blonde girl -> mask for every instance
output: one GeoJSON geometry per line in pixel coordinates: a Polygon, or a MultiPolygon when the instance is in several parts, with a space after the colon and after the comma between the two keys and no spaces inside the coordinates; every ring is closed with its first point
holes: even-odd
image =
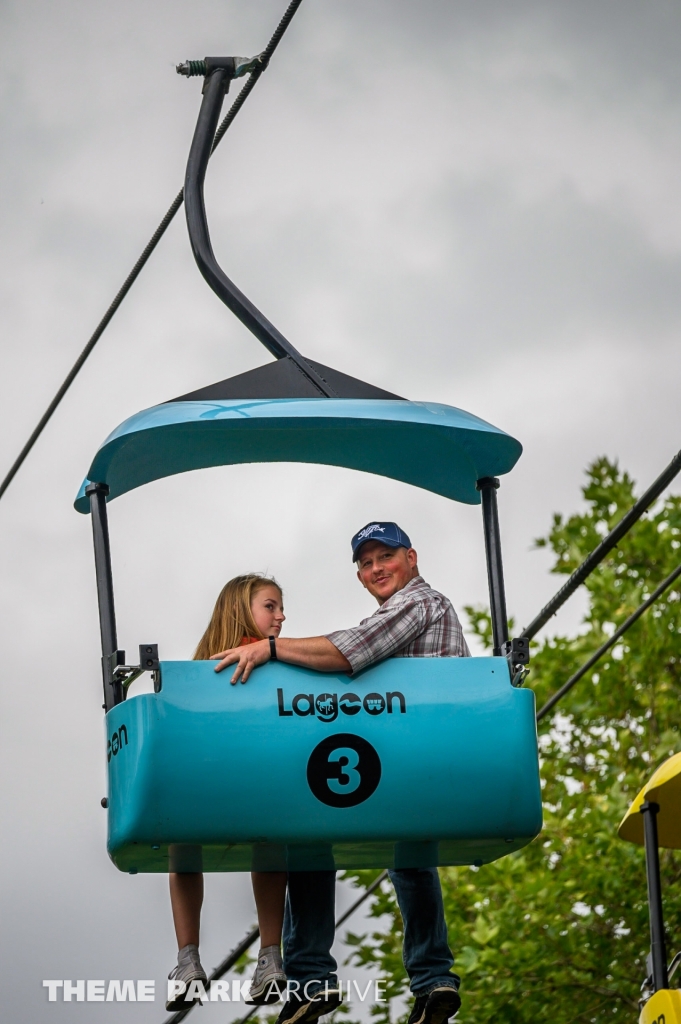
{"type": "MultiPolygon", "coordinates": [[[[252,643],[270,636],[279,637],[284,619],[282,591],[276,581],[261,574],[254,573],[237,577],[228,582],[218,597],[211,619],[194,655],[194,660],[207,660],[219,652],[252,643]]],[[[251,989],[251,1001],[258,1003],[277,1002],[279,989],[286,986],[280,950],[287,877],[285,872],[252,872],[252,880],[259,922],[261,947],[251,989]]],[[[200,962],[199,949],[200,916],[203,899],[203,875],[199,873],[170,873],[170,895],[178,948],[178,963],[169,976],[187,986],[178,997],[166,1004],[166,1010],[173,1011],[185,1008],[197,999],[184,1000],[183,994],[193,981],[201,981],[205,986],[207,979],[200,962]]]]}

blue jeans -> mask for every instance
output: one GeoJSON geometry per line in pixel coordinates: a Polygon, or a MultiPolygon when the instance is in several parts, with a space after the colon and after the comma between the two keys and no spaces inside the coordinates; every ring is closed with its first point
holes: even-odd
{"type": "Polygon", "coordinates": [[[394,886],[404,925],[403,961],[410,980],[410,989],[414,995],[422,995],[439,986],[446,986],[458,989],[460,982],[459,976],[451,972],[454,962],[448,943],[440,880],[437,868],[392,869],[389,874],[394,886]]]}
{"type": "MultiPolygon", "coordinates": [[[[334,940],[335,872],[331,871],[289,872],[288,891],[284,924],[284,969],[289,979],[300,983],[301,990],[309,982],[308,994],[312,994],[328,981],[330,986],[336,982],[336,962],[329,952],[334,940]]],[[[439,876],[436,868],[398,869],[390,871],[404,925],[403,961],[409,977],[411,991],[416,995],[421,995],[440,985],[458,988],[460,980],[451,970],[454,961],[447,942],[447,935],[439,876]]]]}
{"type": "Polygon", "coordinates": [[[335,936],[335,896],[336,880],[335,871],[289,872],[283,932],[283,954],[284,970],[290,982],[299,982],[302,998],[304,987],[310,982],[306,994],[312,995],[328,981],[330,989],[337,982],[336,963],[330,952],[335,936]]]}

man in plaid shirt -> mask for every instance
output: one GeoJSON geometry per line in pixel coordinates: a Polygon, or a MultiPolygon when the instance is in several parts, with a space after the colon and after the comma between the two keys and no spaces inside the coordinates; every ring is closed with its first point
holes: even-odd
{"type": "Polygon", "coordinates": [[[450,601],[443,595],[431,588],[418,573],[416,555],[406,534],[394,523],[372,523],[359,532],[353,555],[358,566],[358,578],[379,602],[379,609],[356,627],[327,634],[327,638],[346,658],[354,673],[389,657],[466,657],[470,655],[458,618],[450,601]]]}
{"type": "MultiPolygon", "coordinates": [[[[372,522],[352,537],[352,555],[360,582],[379,602],[378,610],[355,627],[305,639],[270,638],[220,654],[216,672],[232,664],[237,665],[230,682],[246,682],[253,669],[271,658],[322,671],[356,672],[389,657],[470,657],[456,612],[447,597],[432,589],[419,574],[416,554],[407,535],[394,523],[372,522]]],[[[284,967],[291,989],[276,1024],[310,1024],[338,1007],[343,999],[330,950],[334,940],[335,871],[289,872],[284,939],[284,967]]],[[[408,1024],[444,1024],[459,1010],[459,977],[452,972],[453,960],[448,944],[440,882],[437,868],[391,869],[391,874],[404,924],[403,958],[415,999],[408,1024]]]]}

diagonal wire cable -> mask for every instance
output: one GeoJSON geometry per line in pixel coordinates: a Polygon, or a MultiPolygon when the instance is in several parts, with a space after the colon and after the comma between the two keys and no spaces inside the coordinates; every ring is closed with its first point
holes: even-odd
{"type": "Polygon", "coordinates": [[[521,637],[531,639],[548,621],[603,560],[648,509],[681,470],[681,451],[679,451],[665,469],[615,526],[612,530],[571,575],[566,582],[529,625],[521,632],[521,637]]]}
{"type": "Polygon", "coordinates": [[[681,563],[632,614],[625,621],[613,634],[567,681],[543,706],[537,713],[536,717],[537,721],[541,720],[555,705],[600,659],[627,631],[645,612],[674,582],[681,574],[681,563]]]}
{"type": "MultiPolygon", "coordinates": [[[[238,960],[257,940],[260,934],[259,928],[256,927],[237,945],[211,974],[208,979],[206,990],[209,991],[212,982],[218,980],[232,968],[238,960]]],[[[335,927],[336,931],[349,918],[380,885],[388,875],[387,869],[382,871],[364,891],[360,897],[346,910],[336,922],[335,927]]],[[[196,1004],[192,1004],[186,1008],[172,1013],[163,1024],[178,1024],[189,1014],[196,1004]]],[[[233,1023],[235,1024],[244,1024],[261,1008],[254,1005],[244,1017],[233,1023]]]]}
{"type": "MultiPolygon", "coordinates": [[[[56,410],[133,285],[183,203],[183,190],[180,190],[85,346],[0,485],[0,500],[6,491],[56,410]]],[[[291,0],[278,26],[261,56],[260,65],[252,71],[217,130],[211,153],[215,150],[258,81],[303,0],[291,0]]]]}

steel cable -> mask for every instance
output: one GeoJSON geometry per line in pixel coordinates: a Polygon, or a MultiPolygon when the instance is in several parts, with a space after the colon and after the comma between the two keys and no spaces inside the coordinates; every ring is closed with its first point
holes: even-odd
{"type": "Polygon", "coordinates": [[[679,565],[625,621],[613,634],[584,664],[581,668],[570,677],[567,681],[543,706],[536,715],[537,721],[541,720],[555,705],[600,659],[627,631],[643,614],[672,584],[681,574],[681,565],[679,565]]]}
{"type": "Polygon", "coordinates": [[[681,470],[681,451],[679,451],[665,469],[628,511],[610,532],[571,575],[567,581],[521,634],[521,637],[531,639],[548,621],[603,560],[606,556],[619,542],[648,509],[681,470]]]}
{"type": "MultiPolygon", "coordinates": [[[[0,500],[4,494],[104,332],[183,203],[183,190],[180,190],[129,274],[32,433],[0,485],[0,500]]],[[[211,152],[214,152],[262,74],[303,0],[292,0],[284,14],[262,55],[261,65],[251,72],[217,130],[211,152]]]]}

